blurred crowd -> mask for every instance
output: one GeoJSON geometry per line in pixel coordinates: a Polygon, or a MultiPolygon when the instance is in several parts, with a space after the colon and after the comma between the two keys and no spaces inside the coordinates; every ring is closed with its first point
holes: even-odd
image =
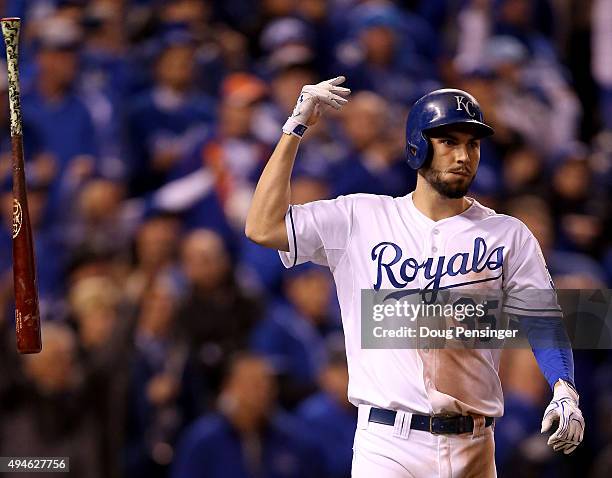
{"type": "MultiPolygon", "coordinates": [[[[357,410],[346,401],[347,373],[339,313],[330,272],[311,265],[285,271],[276,253],[249,242],[243,233],[245,215],[257,180],[303,85],[343,74],[354,94],[342,113],[330,111],[303,139],[292,180],[293,204],[360,192],[403,196],[414,188],[417,175],[403,162],[405,118],[410,105],[424,93],[442,86],[462,87],[476,96],[496,134],[482,145],[481,165],[471,193],[484,204],[522,219],[538,238],[557,288],[609,288],[612,284],[612,0],[287,0],[0,0],[3,16],[22,16],[20,67],[30,214],[34,230],[44,347],[42,354],[20,357],[15,353],[11,258],[12,187],[6,76],[0,79],[0,193],[2,212],[0,244],[0,456],[71,456],[71,477],[151,477],[297,477],[348,478],[357,410]]],[[[587,424],[586,440],[570,459],[552,453],[539,433],[541,415],[551,396],[529,350],[505,353],[501,374],[506,396],[506,414],[496,425],[499,476],[607,476],[612,466],[612,355],[605,351],[576,351],[576,379],[587,424]]]]}

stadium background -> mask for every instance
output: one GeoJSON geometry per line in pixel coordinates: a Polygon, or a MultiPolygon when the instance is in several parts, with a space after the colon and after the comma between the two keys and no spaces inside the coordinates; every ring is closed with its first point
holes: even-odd
{"type": "MultiPolygon", "coordinates": [[[[3,221],[0,227],[0,455],[70,456],[73,477],[348,477],[356,411],[345,401],[346,375],[338,310],[329,273],[313,266],[285,272],[276,254],[246,241],[242,229],[253,187],[302,86],[343,73],[353,98],[341,114],[330,112],[303,140],[294,174],[293,203],[358,192],[404,195],[415,185],[415,174],[402,162],[406,108],[422,94],[441,85],[465,88],[478,98],[497,135],[485,142],[473,194],[484,204],[522,219],[538,237],[558,288],[608,288],[612,283],[610,194],[612,190],[612,0],[416,0],[400,2],[337,0],[122,1],[118,0],[0,0],[0,14],[24,18],[20,51],[27,168],[44,330],[44,352],[21,358],[15,354],[11,267],[11,165],[5,77],[0,78],[0,178],[3,221]]],[[[607,476],[612,466],[612,355],[607,351],[576,351],[576,380],[587,425],[585,441],[570,458],[550,452],[539,432],[541,415],[551,396],[529,350],[506,353],[501,372],[506,398],[506,414],[496,425],[496,453],[499,476],[607,476]]]]}

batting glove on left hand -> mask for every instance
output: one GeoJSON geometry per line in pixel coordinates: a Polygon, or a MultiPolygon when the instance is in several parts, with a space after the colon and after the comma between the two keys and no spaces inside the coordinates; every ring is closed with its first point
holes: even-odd
{"type": "Polygon", "coordinates": [[[292,114],[288,119],[283,127],[284,133],[302,137],[307,127],[315,123],[320,115],[323,107],[329,106],[339,110],[348,102],[347,97],[350,93],[350,89],[338,86],[345,81],[345,76],[340,76],[332,79],[323,81],[315,85],[305,85],[302,89],[292,114]]]}
{"type": "Polygon", "coordinates": [[[579,396],[573,387],[563,380],[559,380],[554,388],[553,399],[545,411],[542,423],[541,433],[548,431],[555,422],[558,422],[558,427],[554,433],[548,438],[548,444],[552,447],[554,451],[563,451],[565,455],[572,453],[575,449],[583,440],[585,425],[584,419],[581,411],[578,406],[579,396]]]}

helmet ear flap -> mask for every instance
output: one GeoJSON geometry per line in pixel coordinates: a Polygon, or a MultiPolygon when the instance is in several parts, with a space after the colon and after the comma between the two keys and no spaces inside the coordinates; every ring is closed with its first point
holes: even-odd
{"type": "Polygon", "coordinates": [[[418,169],[420,162],[420,149],[418,145],[412,142],[409,142],[406,147],[406,159],[408,164],[414,169],[418,169]]]}
{"type": "Polygon", "coordinates": [[[426,141],[427,144],[425,157],[421,165],[421,168],[426,167],[430,165],[433,159],[434,151],[431,141],[428,137],[426,141]]]}
{"type": "Polygon", "coordinates": [[[406,153],[407,161],[410,167],[414,169],[419,169],[426,160],[430,153],[430,147],[429,140],[421,133],[416,136],[413,136],[413,141],[411,141],[407,144],[406,153]]]}

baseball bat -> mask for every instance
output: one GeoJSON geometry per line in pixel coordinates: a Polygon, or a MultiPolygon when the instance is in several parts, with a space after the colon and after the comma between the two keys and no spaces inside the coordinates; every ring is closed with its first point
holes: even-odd
{"type": "Polygon", "coordinates": [[[18,66],[18,47],[21,19],[17,18],[4,18],[0,21],[6,48],[10,118],[10,126],[12,149],[13,181],[13,221],[12,225],[13,269],[15,304],[16,340],[18,351],[23,354],[39,353],[42,349],[41,331],[32,233],[29,215],[24,165],[22,116],[21,111],[18,66]]]}

